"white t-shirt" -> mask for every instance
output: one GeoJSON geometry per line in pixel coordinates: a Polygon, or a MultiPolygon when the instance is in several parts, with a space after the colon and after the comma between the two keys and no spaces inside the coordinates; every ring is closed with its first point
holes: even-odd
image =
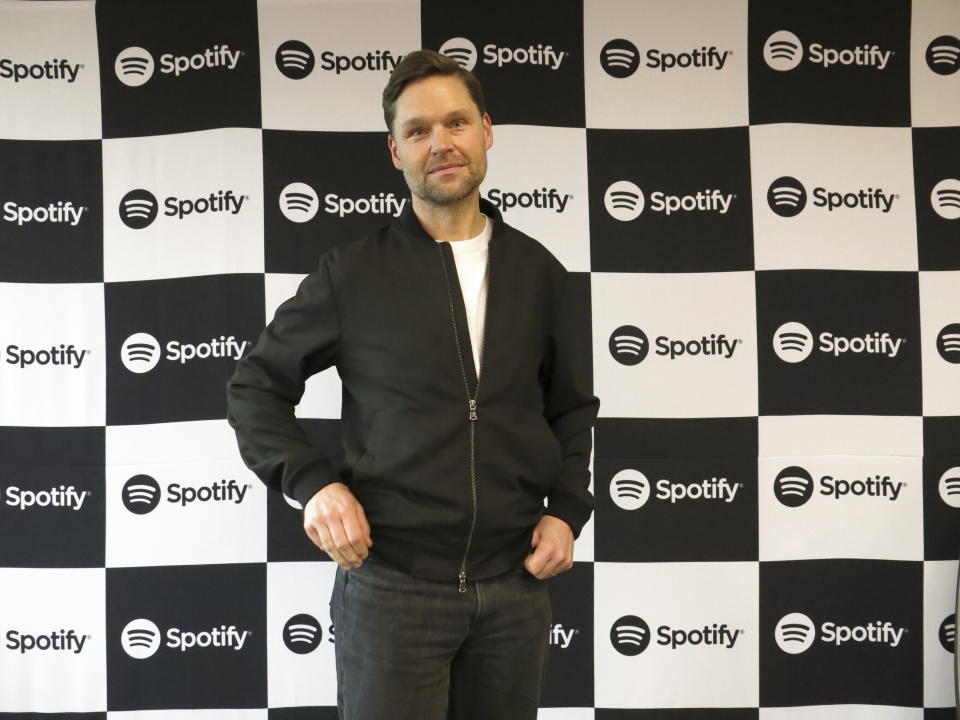
{"type": "Polygon", "coordinates": [[[487,272],[489,240],[492,234],[492,224],[484,214],[484,227],[477,236],[459,241],[449,241],[455,259],[457,272],[464,301],[469,333],[474,359],[474,366],[479,372],[480,366],[480,350],[484,329],[484,322],[487,293],[487,272]]]}

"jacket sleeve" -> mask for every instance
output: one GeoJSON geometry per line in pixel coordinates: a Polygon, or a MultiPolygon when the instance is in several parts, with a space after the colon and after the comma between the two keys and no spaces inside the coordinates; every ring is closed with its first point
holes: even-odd
{"type": "Polygon", "coordinates": [[[338,314],[327,253],[321,258],[318,269],[303,280],[294,296],[282,304],[254,347],[239,363],[227,383],[227,420],[236,432],[241,457],[248,467],[267,485],[303,506],[320,489],[340,479],[330,460],[309,441],[294,417],[294,409],[303,395],[306,379],[336,363],[340,334],[338,314]]]}
{"type": "Polygon", "coordinates": [[[562,468],[560,475],[549,494],[546,514],[565,520],[577,538],[594,508],[594,499],[588,488],[590,483],[589,463],[592,444],[591,429],[595,422],[599,408],[599,399],[590,392],[592,351],[589,345],[589,333],[578,332],[577,321],[583,311],[578,306],[569,273],[564,271],[563,287],[549,331],[547,355],[541,368],[544,397],[544,415],[561,446],[562,468]]]}

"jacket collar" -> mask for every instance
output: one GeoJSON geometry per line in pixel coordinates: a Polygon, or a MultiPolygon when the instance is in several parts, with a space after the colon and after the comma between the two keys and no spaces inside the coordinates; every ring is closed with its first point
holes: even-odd
{"type": "MultiPolygon", "coordinates": [[[[435,241],[425,230],[414,213],[412,203],[409,199],[397,220],[400,227],[408,234],[426,240],[435,241]]],[[[496,206],[481,196],[479,202],[480,211],[493,222],[491,241],[495,238],[503,235],[505,231],[502,216],[496,206]]]]}

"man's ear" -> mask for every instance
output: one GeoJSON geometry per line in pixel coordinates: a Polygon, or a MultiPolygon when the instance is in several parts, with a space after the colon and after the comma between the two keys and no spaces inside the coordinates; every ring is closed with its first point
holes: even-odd
{"type": "Polygon", "coordinates": [[[403,170],[397,152],[397,147],[392,135],[388,133],[387,142],[393,164],[396,169],[403,170]]]}
{"type": "Polygon", "coordinates": [[[485,139],[485,148],[488,150],[493,146],[493,138],[492,121],[488,113],[484,112],[482,117],[482,121],[484,129],[485,139]]]}

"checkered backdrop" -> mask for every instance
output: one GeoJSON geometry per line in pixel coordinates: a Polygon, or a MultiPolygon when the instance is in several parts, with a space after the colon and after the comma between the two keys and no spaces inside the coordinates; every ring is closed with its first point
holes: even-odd
{"type": "MultiPolygon", "coordinates": [[[[540,239],[573,273],[583,298],[579,319],[600,405],[593,464],[597,512],[577,544],[575,568],[550,582],[555,611],[544,719],[942,719],[951,715],[955,587],[960,527],[960,4],[953,0],[807,0],[498,1],[457,8],[439,0],[124,2],[5,2],[0,2],[0,583],[0,712],[190,715],[279,720],[335,717],[334,640],[327,605],[334,568],[305,539],[294,511],[243,467],[225,417],[224,381],[275,310],[326,250],[391,220],[408,200],[402,178],[389,164],[378,99],[389,71],[404,53],[422,46],[440,49],[474,70],[484,84],[496,130],[483,196],[500,206],[506,221],[540,239]]],[[[297,414],[315,442],[338,456],[339,379],[332,369],[313,378],[297,414]]]]}

